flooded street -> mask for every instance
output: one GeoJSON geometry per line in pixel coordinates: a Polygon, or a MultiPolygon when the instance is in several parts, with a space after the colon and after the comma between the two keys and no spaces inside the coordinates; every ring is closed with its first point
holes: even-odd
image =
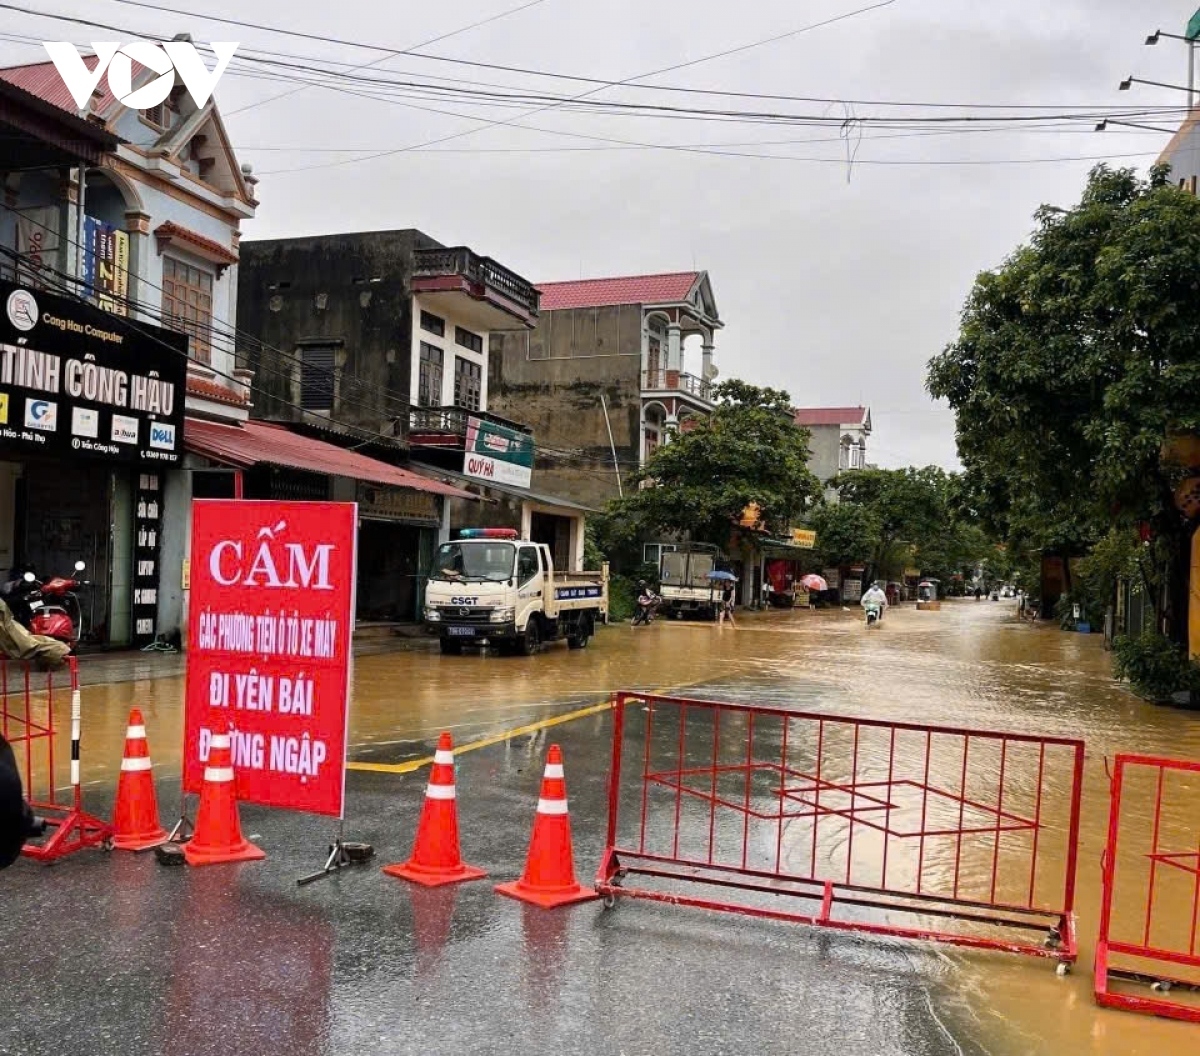
{"type": "MultiPolygon", "coordinates": [[[[988,1053],[997,1056],[1037,1053],[1194,1053],[1200,1037],[1196,1027],[1096,1009],[1090,972],[1099,916],[1100,860],[1109,820],[1105,758],[1124,751],[1200,759],[1200,715],[1143,704],[1113,682],[1099,635],[1077,635],[1017,621],[1011,603],[948,602],[940,612],[893,611],[879,629],[867,633],[856,612],[739,613],[737,628],[659,621],[646,628],[607,628],[582,653],[554,645],[538,657],[443,656],[419,643],[395,652],[366,651],[355,660],[351,721],[350,830],[375,840],[390,820],[356,808],[355,796],[401,795],[414,807],[424,783],[417,771],[441,729],[453,731],[465,774],[536,783],[540,754],[548,740],[561,740],[566,751],[580,877],[591,882],[603,840],[604,793],[612,718],[592,707],[621,688],[769,705],[791,710],[1086,740],[1078,881],[1079,959],[1073,974],[1057,979],[1053,961],[833,935],[670,907],[624,906],[602,919],[669,944],[695,932],[719,962],[729,941],[752,963],[759,942],[774,984],[788,988],[787,949],[799,964],[816,950],[835,964],[848,957],[847,992],[866,985],[859,1008],[895,999],[904,1017],[928,1012],[941,1027],[913,1041],[895,1038],[895,1053],[988,1053]],[[525,742],[525,727],[582,712],[525,742]],[[903,988],[912,972],[925,981],[914,997],[903,988]],[[892,972],[899,989],[889,998],[892,972]]],[[[83,776],[89,795],[112,795],[129,707],[137,704],[145,715],[166,818],[175,808],[182,726],[182,680],[177,674],[151,678],[155,670],[179,670],[177,657],[130,661],[83,660],[85,683],[103,677],[128,679],[85,686],[83,776]]],[[[496,836],[482,853],[521,858],[530,804],[501,790],[494,803],[496,836]]],[[[747,1048],[692,1046],[689,1051],[789,1051],[789,1045],[757,1021],[746,1032],[747,1048]]],[[[444,940],[462,926],[451,901],[428,909],[444,940]]],[[[592,907],[570,910],[573,949],[590,941],[592,907]]],[[[540,935],[539,921],[525,920],[526,942],[562,950],[564,934],[540,935]]],[[[810,1050],[833,1052],[886,1051],[864,1026],[861,1044],[810,1050]]],[[[247,811],[268,844],[279,813],[247,811]]],[[[348,876],[305,898],[325,900],[362,882],[348,876]]],[[[340,1023],[362,1002],[346,993],[347,1008],[321,1013],[340,1023]]],[[[540,985],[556,993],[564,982],[543,964],[540,985]]],[[[320,913],[306,925],[328,939],[333,925],[320,913]]],[[[121,867],[156,879],[148,858],[121,867]]],[[[27,864],[4,879],[7,887],[37,873],[27,864]]],[[[1153,817],[1153,799],[1134,807],[1133,822],[1153,817]]],[[[460,796],[480,798],[480,786],[465,775],[460,796]]],[[[80,871],[85,854],[54,872],[80,871]]],[[[606,987],[615,968],[593,967],[606,987]]],[[[1171,926],[1194,927],[1184,914],[1171,926]]],[[[68,727],[66,712],[58,716],[60,734],[68,727]]],[[[677,1051],[653,1046],[623,1051],[677,1051]]],[[[1057,853],[1048,838],[1043,854],[1057,853]]]]}

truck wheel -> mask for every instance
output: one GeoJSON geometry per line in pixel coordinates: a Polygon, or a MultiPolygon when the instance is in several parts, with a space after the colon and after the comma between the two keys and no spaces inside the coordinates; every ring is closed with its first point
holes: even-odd
{"type": "Polygon", "coordinates": [[[592,617],[586,615],[580,618],[576,628],[576,634],[568,637],[568,645],[570,649],[584,649],[588,644],[594,632],[592,617]]]}
{"type": "Polygon", "coordinates": [[[440,652],[444,655],[461,655],[463,651],[463,646],[461,642],[455,641],[445,638],[439,639],[440,652]]]}
{"type": "Polygon", "coordinates": [[[541,644],[541,637],[540,628],[536,616],[531,616],[528,620],[524,634],[518,638],[518,652],[524,656],[530,656],[539,651],[541,644]]]}

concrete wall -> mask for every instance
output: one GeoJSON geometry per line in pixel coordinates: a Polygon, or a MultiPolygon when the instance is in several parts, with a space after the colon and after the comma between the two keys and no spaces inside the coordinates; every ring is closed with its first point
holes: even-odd
{"type": "Polygon", "coordinates": [[[300,342],[323,340],[337,342],[334,365],[339,372],[331,415],[340,421],[390,433],[389,419],[401,417],[406,425],[409,403],[416,400],[411,390],[413,335],[410,288],[414,249],[439,246],[430,238],[412,230],[334,235],[242,243],[238,301],[240,327],[267,345],[266,349],[247,342],[240,365],[255,372],[252,397],[255,417],[281,421],[300,420],[300,342]]]}
{"type": "Polygon", "coordinates": [[[839,473],[839,451],[842,432],[839,426],[808,426],[811,435],[809,443],[810,455],[807,467],[824,483],[839,473]]]}
{"type": "Polygon", "coordinates": [[[636,305],[543,312],[534,332],[491,336],[489,407],[494,413],[532,426],[538,450],[535,481],[538,490],[598,508],[618,493],[605,409],[605,402],[622,478],[628,490],[639,460],[641,401],[642,308],[636,305]]]}
{"type": "Polygon", "coordinates": [[[1172,183],[1195,192],[1197,186],[1191,182],[1200,176],[1200,125],[1190,124],[1174,137],[1160,160],[1171,167],[1170,179],[1172,183]]]}

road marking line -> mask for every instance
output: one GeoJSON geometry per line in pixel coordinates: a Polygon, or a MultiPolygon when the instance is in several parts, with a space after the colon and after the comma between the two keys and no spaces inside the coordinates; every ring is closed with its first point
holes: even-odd
{"type": "MultiPolygon", "coordinates": [[[[454,747],[455,756],[490,746],[543,729],[610,710],[612,706],[611,700],[512,729],[465,745],[454,747]]],[[[349,770],[402,774],[411,773],[434,763],[433,755],[421,758],[393,764],[362,762],[350,762],[346,765],[349,770]]]]}
{"type": "MultiPolygon", "coordinates": [[[[455,748],[454,755],[458,756],[468,752],[488,747],[544,729],[611,710],[616,692],[606,701],[505,731],[455,748]]],[[[433,755],[394,764],[350,761],[346,768],[353,771],[398,774],[407,774],[415,772],[435,762],[433,755]]],[[[709,679],[701,679],[691,682],[649,691],[647,695],[664,696],[700,684],[709,679]]]]}

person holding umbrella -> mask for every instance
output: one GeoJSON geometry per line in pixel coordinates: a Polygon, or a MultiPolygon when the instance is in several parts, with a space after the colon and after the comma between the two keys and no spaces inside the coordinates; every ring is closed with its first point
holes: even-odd
{"type": "Polygon", "coordinates": [[[810,600],[809,604],[811,610],[816,608],[815,595],[829,589],[827,581],[822,577],[814,573],[803,576],[801,580],[801,585],[808,591],[810,600]]]}
{"type": "Polygon", "coordinates": [[[734,585],[737,581],[733,575],[726,571],[715,571],[710,573],[708,577],[715,587],[718,582],[721,587],[721,599],[717,609],[717,624],[721,625],[727,616],[731,625],[736,627],[733,615],[734,603],[734,585]]]}

